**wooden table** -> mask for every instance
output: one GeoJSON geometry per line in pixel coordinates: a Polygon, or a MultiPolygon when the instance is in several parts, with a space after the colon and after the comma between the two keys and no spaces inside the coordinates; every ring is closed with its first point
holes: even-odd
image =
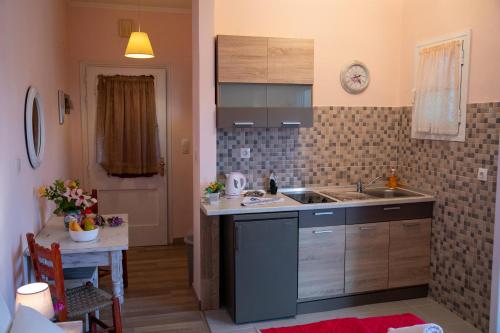
{"type": "MultiPolygon", "coordinates": [[[[128,214],[115,214],[113,215],[102,215],[105,219],[112,216],[119,216],[125,221],[121,226],[113,227],[108,226],[101,228],[98,237],[95,241],[87,242],[76,242],[71,239],[68,232],[64,226],[63,217],[53,216],[46,225],[35,238],[37,243],[49,249],[52,243],[59,243],[62,256],[62,260],[63,268],[106,266],[111,266],[111,276],[113,292],[114,296],[119,297],[121,303],[123,303],[124,288],[123,281],[122,251],[127,250],[129,246],[128,223],[128,214]]],[[[26,283],[31,282],[31,267],[29,257],[29,251],[25,251],[24,270],[26,283]]]]}

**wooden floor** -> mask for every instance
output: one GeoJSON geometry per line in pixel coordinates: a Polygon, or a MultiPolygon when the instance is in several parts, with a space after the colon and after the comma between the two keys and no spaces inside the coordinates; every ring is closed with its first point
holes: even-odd
{"type": "MultiPolygon", "coordinates": [[[[125,331],[129,333],[151,333],[164,332],[187,333],[208,333],[209,330],[203,315],[198,309],[197,299],[188,282],[186,250],[184,245],[169,245],[171,246],[133,248],[128,251],[128,263],[129,285],[125,292],[125,303],[122,309],[125,331]]],[[[110,291],[110,282],[109,277],[104,277],[100,282],[102,288],[110,291]]],[[[103,319],[108,320],[110,314],[106,312],[101,315],[103,319]]]]}

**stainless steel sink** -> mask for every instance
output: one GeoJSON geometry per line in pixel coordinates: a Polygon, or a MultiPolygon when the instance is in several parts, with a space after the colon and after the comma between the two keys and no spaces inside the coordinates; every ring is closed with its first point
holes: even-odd
{"type": "Polygon", "coordinates": [[[397,188],[396,189],[382,188],[370,188],[364,190],[363,194],[366,194],[373,197],[380,198],[389,198],[410,197],[417,197],[422,196],[421,194],[401,189],[397,188]]]}
{"type": "Polygon", "coordinates": [[[381,187],[383,188],[370,188],[366,189],[362,192],[351,191],[339,192],[320,192],[323,194],[332,198],[342,201],[367,200],[372,200],[390,198],[413,197],[417,197],[422,196],[421,194],[397,188],[398,189],[391,189],[381,187]]]}
{"type": "Polygon", "coordinates": [[[341,201],[365,200],[374,199],[376,199],[372,196],[364,193],[360,193],[355,191],[348,191],[346,192],[323,192],[321,193],[325,195],[341,201]]]}

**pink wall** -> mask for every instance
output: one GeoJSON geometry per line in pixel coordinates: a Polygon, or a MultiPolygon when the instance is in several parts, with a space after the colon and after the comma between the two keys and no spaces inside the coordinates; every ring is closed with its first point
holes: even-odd
{"type": "Polygon", "coordinates": [[[498,58],[500,51],[500,22],[499,18],[500,12],[500,0],[483,0],[479,1],[461,0],[413,0],[404,2],[402,17],[402,24],[401,83],[401,105],[410,105],[411,91],[413,87],[415,45],[420,42],[440,36],[444,36],[472,28],[471,43],[471,56],[469,88],[469,103],[482,102],[495,102],[500,101],[499,79],[500,75],[500,62],[498,58]]]}
{"type": "Polygon", "coordinates": [[[356,0],[339,0],[335,1],[313,0],[255,0],[249,1],[215,0],[215,34],[224,34],[315,38],[315,68],[314,105],[323,105],[399,106],[400,55],[401,49],[401,16],[403,0],[380,0],[376,1],[356,0]],[[370,69],[372,80],[370,86],[365,92],[359,95],[350,95],[343,90],[339,81],[339,75],[343,66],[355,59],[364,62],[370,69]]]}
{"type": "Polygon", "coordinates": [[[63,126],[58,124],[57,93],[58,89],[67,89],[66,54],[66,5],[64,0],[0,0],[0,102],[0,149],[2,156],[0,160],[0,264],[0,293],[13,306],[15,290],[22,282],[21,252],[26,246],[25,233],[38,231],[53,209],[39,204],[36,192],[38,186],[52,182],[56,178],[64,178],[71,175],[69,163],[70,141],[71,136],[70,128],[76,117],[72,115],[63,126]],[[40,168],[33,170],[27,158],[24,135],[24,103],[27,90],[30,85],[36,86],[41,94],[45,110],[46,138],[46,148],[44,160],[40,168]],[[21,168],[17,170],[17,159],[19,159],[21,168]]]}
{"type": "MultiPolygon", "coordinates": [[[[170,235],[175,238],[184,236],[192,230],[192,199],[188,189],[192,188],[192,153],[181,154],[181,141],[184,137],[191,141],[192,132],[191,91],[191,13],[141,12],[141,28],[149,34],[156,58],[148,60],[129,59],[123,56],[128,39],[118,37],[118,18],[130,18],[137,21],[137,12],[131,11],[99,8],[77,7],[70,6],[68,13],[69,24],[68,26],[70,54],[69,71],[72,97],[75,106],[74,117],[80,119],[80,62],[111,65],[166,66],[170,71],[171,79],[169,88],[173,99],[171,113],[172,125],[172,169],[173,177],[169,180],[174,190],[171,209],[172,217],[170,235]]],[[[74,166],[81,178],[83,174],[81,132],[80,123],[75,123],[73,130],[75,139],[73,145],[74,166]]]]}
{"type": "Polygon", "coordinates": [[[204,223],[200,216],[200,198],[203,188],[210,182],[216,180],[216,143],[215,112],[215,93],[214,50],[213,16],[214,8],[214,0],[192,0],[193,24],[193,129],[193,137],[195,157],[193,163],[193,190],[192,197],[194,204],[193,211],[194,217],[193,221],[194,247],[194,289],[200,296],[201,286],[201,259],[202,254],[200,248],[200,223],[204,223]]]}

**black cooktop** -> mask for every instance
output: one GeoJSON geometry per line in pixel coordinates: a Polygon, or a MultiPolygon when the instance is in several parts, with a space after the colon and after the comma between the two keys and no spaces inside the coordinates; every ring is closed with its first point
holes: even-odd
{"type": "Polygon", "coordinates": [[[303,192],[283,192],[282,194],[286,195],[292,199],[304,204],[308,204],[323,203],[335,202],[336,201],[325,196],[323,196],[315,192],[309,191],[305,191],[303,192]]]}

